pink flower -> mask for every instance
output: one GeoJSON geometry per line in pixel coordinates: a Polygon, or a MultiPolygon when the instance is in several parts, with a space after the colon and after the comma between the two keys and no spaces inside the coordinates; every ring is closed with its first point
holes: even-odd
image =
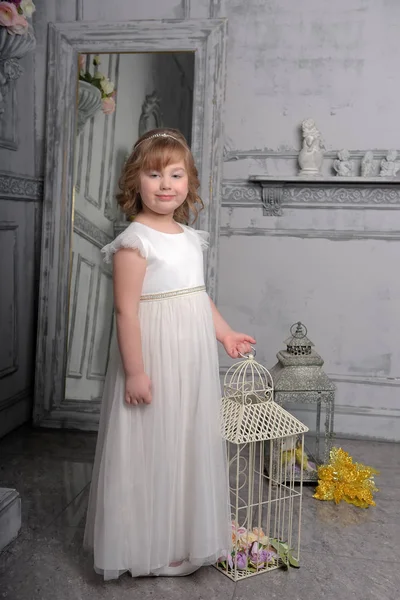
{"type": "Polygon", "coordinates": [[[111,97],[107,97],[102,100],[102,107],[103,113],[107,115],[112,114],[115,110],[115,105],[116,107],[115,100],[111,97]]]}
{"type": "Polygon", "coordinates": [[[15,5],[9,2],[0,2],[0,25],[7,28],[8,33],[13,34],[21,35],[25,33],[28,27],[28,22],[23,16],[19,14],[15,5]]]}

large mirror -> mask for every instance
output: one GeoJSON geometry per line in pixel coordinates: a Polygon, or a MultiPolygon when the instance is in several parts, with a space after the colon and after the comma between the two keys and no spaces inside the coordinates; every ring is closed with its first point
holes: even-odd
{"type": "Polygon", "coordinates": [[[226,25],[224,20],[197,20],[193,21],[139,21],[121,24],[62,23],[49,25],[49,51],[47,105],[46,158],[36,378],[33,421],[36,425],[96,430],[113,326],[112,270],[104,261],[99,250],[128,225],[114,200],[122,167],[137,137],[153,127],[166,126],[180,129],[190,143],[199,171],[202,195],[207,207],[197,225],[210,232],[210,249],[206,257],[206,280],[210,295],[214,297],[218,242],[220,184],[222,160],[222,114],[224,94],[226,25]]]}
{"type": "Polygon", "coordinates": [[[77,108],[77,135],[75,147],[74,191],[71,278],[69,294],[67,363],[65,401],[89,402],[92,408],[101,401],[114,320],[113,312],[112,275],[110,266],[104,263],[100,250],[104,244],[112,240],[126,224],[115,202],[119,176],[124,162],[137,138],[151,128],[164,126],[178,128],[191,143],[194,72],[194,52],[159,53],[113,53],[97,55],[80,54],[77,108]]]}

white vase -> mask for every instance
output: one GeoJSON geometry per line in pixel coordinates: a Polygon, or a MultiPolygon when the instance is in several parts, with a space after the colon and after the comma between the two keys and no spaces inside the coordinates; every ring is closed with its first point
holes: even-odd
{"type": "Polygon", "coordinates": [[[88,82],[83,81],[79,81],[78,92],[78,135],[80,134],[88,120],[101,108],[102,102],[100,90],[88,82]]]}
{"type": "Polygon", "coordinates": [[[324,152],[316,145],[315,145],[310,149],[303,147],[299,154],[298,161],[301,169],[300,174],[302,176],[314,175],[316,176],[320,174],[320,172],[324,156],[324,152]]]}

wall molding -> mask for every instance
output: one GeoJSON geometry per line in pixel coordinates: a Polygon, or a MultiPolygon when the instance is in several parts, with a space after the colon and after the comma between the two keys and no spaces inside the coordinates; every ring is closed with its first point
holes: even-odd
{"type": "Polygon", "coordinates": [[[0,171],[0,198],[5,199],[42,202],[43,196],[43,179],[41,178],[21,175],[16,175],[8,172],[0,171]]]}
{"type": "MultiPolygon", "coordinates": [[[[70,328],[68,344],[67,367],[66,378],[71,378],[80,379],[83,375],[83,369],[88,337],[90,313],[88,311],[86,315],[84,329],[76,332],[76,322],[78,302],[77,299],[79,292],[79,288],[80,278],[82,271],[82,266],[86,265],[90,272],[88,289],[83,288],[87,294],[87,306],[90,306],[92,299],[95,271],[95,264],[79,254],[77,258],[77,262],[75,282],[75,286],[73,292],[71,305],[72,307],[72,312],[70,316],[70,328]],[[80,343],[79,347],[80,353],[79,368],[75,371],[71,369],[72,355],[71,353],[74,348],[74,337],[77,332],[80,339],[80,343]]],[[[76,355],[73,359],[76,360],[76,355]]]]}
{"type": "MultiPolygon", "coordinates": [[[[400,418],[400,409],[392,408],[380,408],[374,407],[356,406],[336,404],[335,407],[335,416],[344,415],[344,416],[371,417],[398,419],[400,418]]],[[[315,405],[303,403],[292,403],[295,411],[298,412],[306,412],[311,413],[315,411],[315,405]]]]}
{"type": "Polygon", "coordinates": [[[32,397],[33,390],[30,386],[21,390],[15,394],[4,399],[0,400],[0,412],[8,409],[19,403],[24,401],[28,398],[32,397]]]}
{"type": "Polygon", "coordinates": [[[368,231],[362,230],[339,230],[317,229],[270,229],[261,227],[257,228],[253,227],[239,228],[227,226],[220,227],[220,236],[225,237],[237,236],[258,237],[262,236],[269,237],[287,237],[305,239],[326,239],[332,241],[369,240],[396,241],[400,241],[400,230],[386,231],[382,231],[372,230],[368,231]]]}
{"type": "Polygon", "coordinates": [[[86,239],[91,243],[101,249],[102,248],[113,240],[113,237],[109,236],[103,231],[90,221],[83,215],[79,211],[75,210],[74,213],[74,230],[77,234],[86,239]]]}
{"type": "MultiPolygon", "coordinates": [[[[327,373],[328,378],[335,383],[348,383],[366,385],[388,386],[395,387],[400,387],[400,377],[367,376],[351,374],[343,374],[327,373]]],[[[226,366],[220,366],[219,372],[221,377],[225,375],[230,367],[226,366]]],[[[400,413],[400,407],[399,409],[395,409],[400,413]]]]}
{"type": "Polygon", "coordinates": [[[0,147],[15,151],[18,149],[19,143],[18,131],[17,127],[18,121],[18,102],[16,82],[15,79],[10,79],[7,84],[8,88],[9,88],[5,98],[5,111],[0,117],[0,147]]]}
{"type": "Polygon", "coordinates": [[[279,209],[283,208],[334,209],[340,208],[358,210],[367,208],[371,210],[400,209],[400,189],[399,182],[389,183],[385,182],[355,183],[331,182],[327,183],[315,182],[310,185],[308,181],[292,183],[274,182],[263,184],[263,188],[257,183],[242,179],[235,180],[225,179],[222,183],[222,207],[264,207],[264,215],[280,216],[279,209]],[[274,213],[274,207],[278,208],[274,213]]]}
{"type": "Polygon", "coordinates": [[[10,261],[10,267],[9,272],[13,276],[7,278],[8,288],[7,292],[11,292],[10,296],[5,298],[3,306],[5,318],[10,317],[8,310],[11,309],[11,329],[1,343],[5,345],[8,351],[8,358],[9,362],[6,366],[0,365],[0,379],[9,376],[18,371],[19,366],[18,362],[19,356],[19,344],[18,335],[19,329],[18,325],[19,319],[19,315],[18,310],[20,306],[18,299],[19,295],[18,276],[19,232],[19,227],[18,223],[10,221],[0,221],[0,234],[5,232],[11,233],[12,239],[12,246],[8,244],[8,249],[4,252],[9,255],[4,257],[10,261]],[[11,306],[6,306],[7,300],[9,300],[11,306]]]}
{"type": "Polygon", "coordinates": [[[400,387],[400,377],[367,376],[360,375],[346,374],[328,374],[329,378],[336,383],[348,383],[364,385],[383,386],[396,387],[400,387]]]}
{"type": "MultiPolygon", "coordinates": [[[[105,320],[101,323],[102,327],[109,325],[108,333],[107,354],[104,361],[104,367],[103,371],[96,373],[93,368],[93,361],[96,336],[98,329],[98,322],[96,318],[95,323],[92,327],[92,333],[89,348],[89,354],[86,372],[86,379],[91,380],[98,380],[103,381],[105,380],[108,361],[111,344],[113,328],[114,311],[113,309],[109,323],[105,320]]],[[[109,280],[110,289],[112,289],[112,277],[111,273],[100,267],[97,268],[97,279],[95,296],[93,314],[97,316],[99,313],[99,303],[101,302],[101,298],[100,294],[103,277],[109,280]]]]}

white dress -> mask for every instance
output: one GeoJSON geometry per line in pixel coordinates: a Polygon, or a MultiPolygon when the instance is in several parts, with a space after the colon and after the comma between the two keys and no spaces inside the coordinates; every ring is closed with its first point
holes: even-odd
{"type": "Polygon", "coordinates": [[[180,234],[165,234],[135,221],[110,244],[103,249],[107,262],[119,248],[136,248],[147,261],[139,314],[145,370],[152,380],[153,398],[151,405],[130,406],[124,402],[124,373],[115,335],[112,344],[104,390],[84,541],[85,546],[93,549],[95,570],[109,580],[128,570],[133,576],[150,575],[175,561],[188,560],[195,565],[212,564],[229,548],[231,534],[225,447],[219,429],[220,387],[216,337],[209,298],[205,291],[204,284],[202,249],[207,246],[206,234],[184,226],[180,234]]]}

